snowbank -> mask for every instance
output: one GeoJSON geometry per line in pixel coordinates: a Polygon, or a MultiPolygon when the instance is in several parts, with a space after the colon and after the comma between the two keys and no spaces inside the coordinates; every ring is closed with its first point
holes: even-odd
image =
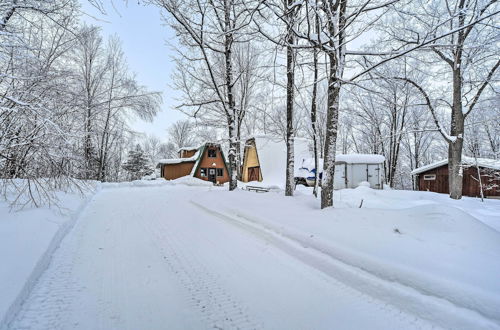
{"type": "Polygon", "coordinates": [[[414,207],[424,205],[444,205],[460,209],[494,229],[500,232],[500,200],[485,199],[482,203],[479,198],[464,197],[460,200],[456,200],[450,199],[448,195],[431,192],[395,190],[390,189],[386,185],[384,191],[378,190],[368,189],[361,187],[354,189],[344,189],[335,192],[335,208],[357,208],[363,198],[363,207],[367,208],[388,209],[401,209],[414,207]]]}
{"type": "Polygon", "coordinates": [[[155,180],[140,180],[120,182],[103,183],[99,185],[104,189],[121,188],[129,187],[127,188],[136,187],[153,187],[173,185],[199,186],[212,187],[213,183],[208,181],[202,180],[188,175],[172,180],[166,180],[162,178],[159,178],[155,180]]]}
{"type": "Polygon", "coordinates": [[[180,185],[193,186],[212,187],[214,186],[212,182],[203,180],[192,176],[185,176],[177,179],[166,181],[168,185],[180,185]]]}
{"type": "MultiPolygon", "coordinates": [[[[405,295],[411,296],[410,292],[417,292],[419,297],[430,299],[443,309],[435,309],[435,318],[440,319],[440,311],[452,317],[458,309],[468,311],[460,316],[480,320],[483,316],[500,326],[500,280],[500,233],[482,223],[471,215],[483,206],[480,202],[467,200],[453,206],[440,204],[432,193],[373,190],[366,187],[336,191],[337,209],[319,210],[318,201],[311,196],[298,193],[293,199],[276,193],[259,194],[241,191],[235,192],[220,192],[196,195],[195,202],[241,220],[250,222],[316,251],[327,255],[348,265],[402,288],[401,301],[391,297],[391,303],[424,315],[418,304],[411,303],[405,295]],[[363,199],[363,208],[358,207],[363,199]]],[[[490,201],[489,206],[500,214],[500,201],[490,201]]],[[[395,292],[386,292],[389,296],[395,292]]]]}
{"type": "Polygon", "coordinates": [[[17,311],[40,275],[47,267],[53,253],[62,239],[72,226],[80,213],[90,200],[94,191],[87,191],[85,196],[75,193],[57,193],[60,209],[46,207],[27,209],[15,212],[11,210],[6,202],[0,200],[0,317],[0,328],[7,324],[17,311]]]}
{"type": "Polygon", "coordinates": [[[100,187],[104,189],[120,188],[127,187],[149,187],[160,186],[168,184],[168,181],[162,178],[157,178],[159,179],[151,180],[136,180],[132,181],[116,182],[110,182],[100,183],[100,187]]]}

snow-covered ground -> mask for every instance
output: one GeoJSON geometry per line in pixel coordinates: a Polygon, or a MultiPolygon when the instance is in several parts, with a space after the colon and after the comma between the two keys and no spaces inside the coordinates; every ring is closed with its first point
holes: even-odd
{"type": "Polygon", "coordinates": [[[58,245],[75,221],[77,215],[89,198],[91,192],[87,191],[84,196],[77,193],[58,193],[57,196],[60,200],[58,208],[41,207],[12,212],[7,202],[0,202],[0,329],[3,322],[7,322],[27,296],[40,275],[48,265],[51,255],[56,249],[58,245]]]}
{"type": "Polygon", "coordinates": [[[79,214],[70,230],[50,259],[42,257],[61,226],[57,224],[51,232],[45,227],[54,222],[71,223],[71,216],[58,216],[47,210],[32,210],[10,214],[0,207],[0,261],[3,266],[0,271],[0,303],[9,322],[2,325],[8,329],[200,329],[206,328],[291,329],[409,329],[413,328],[500,329],[500,231],[500,201],[467,199],[452,201],[445,196],[431,193],[383,190],[378,192],[364,187],[336,192],[336,208],[322,211],[308,189],[301,188],[293,198],[285,197],[279,192],[257,193],[244,191],[227,192],[225,187],[214,187],[199,183],[194,179],[182,179],[175,182],[157,181],[104,185],[87,204],[81,199],[67,200],[74,210],[85,206],[79,214]],[[25,280],[42,272],[32,272],[37,259],[51,262],[32,288],[9,290],[9,284],[25,285],[25,280]],[[23,305],[15,304],[4,292],[26,299],[23,305]],[[14,267],[27,267],[21,278],[14,267]]]}
{"type": "Polygon", "coordinates": [[[268,196],[242,191],[232,193],[223,191],[210,194],[200,194],[194,198],[196,203],[231,218],[234,222],[243,222],[292,243],[297,243],[332,260],[341,262],[350,269],[335,268],[331,272],[343,273],[346,281],[378,297],[382,295],[388,296],[391,302],[410,312],[424,316],[446,327],[452,319],[457,322],[453,329],[470,322],[467,329],[484,316],[500,325],[500,233],[492,228],[499,228],[500,218],[500,200],[486,200],[483,204],[479,199],[465,198],[460,201],[450,200],[447,196],[433,193],[389,190],[375,190],[364,187],[336,191],[335,199],[336,209],[320,210],[318,202],[310,194],[310,188],[304,189],[293,198],[284,197],[281,193],[269,192],[268,196]],[[369,276],[377,281],[368,281],[369,276]]]}

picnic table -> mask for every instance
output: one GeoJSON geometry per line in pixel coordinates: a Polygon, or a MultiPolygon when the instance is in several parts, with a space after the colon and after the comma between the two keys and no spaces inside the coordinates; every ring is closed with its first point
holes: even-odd
{"type": "Polygon", "coordinates": [[[261,192],[269,192],[270,188],[255,186],[246,186],[246,190],[249,191],[254,191],[258,193],[261,192]]]}

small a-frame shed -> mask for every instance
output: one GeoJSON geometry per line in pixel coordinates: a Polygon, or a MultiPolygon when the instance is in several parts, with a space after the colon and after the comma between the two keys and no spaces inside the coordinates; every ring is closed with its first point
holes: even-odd
{"type": "MultiPolygon", "coordinates": [[[[247,139],[244,147],[241,180],[242,182],[261,181],[268,185],[274,185],[281,186],[285,184],[286,164],[286,144],[281,137],[261,135],[247,139]]],[[[307,140],[302,138],[295,138],[294,149],[294,153],[295,167],[300,166],[303,158],[309,158],[310,154],[307,140]]]]}
{"type": "Polygon", "coordinates": [[[241,181],[244,182],[258,181],[262,181],[262,174],[256,145],[255,138],[251,138],[246,141],[244,149],[243,159],[243,163],[241,177],[242,175],[241,181]]]}

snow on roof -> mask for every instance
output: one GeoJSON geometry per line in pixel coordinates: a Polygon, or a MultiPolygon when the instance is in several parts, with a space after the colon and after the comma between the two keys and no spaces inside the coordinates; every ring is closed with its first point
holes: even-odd
{"type": "MultiPolygon", "coordinates": [[[[285,182],[286,166],[286,158],[287,154],[285,141],[280,137],[264,135],[257,135],[259,136],[254,136],[263,182],[268,185],[284,186],[285,182]]],[[[299,138],[295,138],[294,149],[295,168],[301,166],[303,158],[310,158],[308,143],[307,139],[299,138]]]]}
{"type": "Polygon", "coordinates": [[[428,170],[436,168],[447,164],[448,163],[448,159],[444,159],[439,161],[426,165],[413,170],[411,173],[413,175],[428,171],[428,170]]]}
{"type": "Polygon", "coordinates": [[[199,149],[192,157],[184,158],[163,159],[161,159],[158,161],[158,165],[163,164],[177,164],[187,162],[194,162],[198,159],[199,155],[199,149]]]}
{"type": "MultiPolygon", "coordinates": [[[[500,160],[489,159],[485,158],[477,158],[477,164],[479,167],[495,169],[500,171],[500,160]]],[[[448,159],[444,159],[421,167],[420,167],[412,171],[411,174],[414,175],[422,173],[432,169],[440,167],[444,165],[448,164],[448,159]]],[[[476,164],[476,158],[464,156],[462,158],[462,165],[475,166],[476,164]]]]}
{"type": "Polygon", "coordinates": [[[382,155],[372,154],[338,154],[335,158],[336,163],[337,162],[344,162],[350,164],[356,164],[360,163],[365,164],[379,164],[384,162],[386,158],[382,155]]]}
{"type": "Polygon", "coordinates": [[[182,147],[178,149],[178,152],[183,151],[189,151],[198,150],[199,148],[199,146],[185,146],[187,147],[182,147]]]}
{"type": "Polygon", "coordinates": [[[180,158],[166,159],[162,159],[158,161],[158,164],[177,164],[185,162],[192,162],[196,161],[197,158],[193,157],[188,157],[190,158],[180,158]]]}

